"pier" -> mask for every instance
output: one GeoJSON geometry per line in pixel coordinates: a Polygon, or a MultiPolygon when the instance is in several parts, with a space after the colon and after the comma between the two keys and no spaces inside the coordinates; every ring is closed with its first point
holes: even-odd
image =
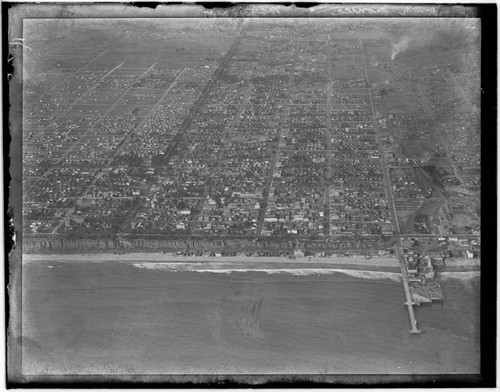
{"type": "MultiPolygon", "coordinates": [[[[393,230],[397,235],[401,236],[402,232],[399,225],[398,218],[392,193],[392,188],[387,164],[384,157],[384,151],[380,129],[376,116],[376,110],[372,93],[372,87],[367,88],[373,119],[373,126],[376,132],[376,136],[380,154],[380,160],[382,164],[385,187],[387,199],[390,207],[390,213],[392,218],[393,230]]],[[[397,244],[395,248],[397,256],[400,262],[401,273],[406,299],[405,305],[407,306],[410,320],[410,334],[420,334],[421,332],[417,327],[417,321],[414,314],[413,307],[414,303],[413,303],[409,287],[408,274],[405,262],[403,258],[402,245],[401,237],[397,237],[397,244]]],[[[365,80],[368,84],[370,83],[363,43],[361,38],[356,34],[358,41],[363,62],[362,63],[364,71],[365,80]]]]}
{"type": "Polygon", "coordinates": [[[413,303],[409,287],[407,270],[404,262],[401,257],[399,259],[400,263],[401,273],[406,300],[405,305],[407,306],[410,322],[410,326],[411,328],[409,332],[412,334],[420,334],[421,332],[417,326],[417,321],[414,313],[413,308],[414,303],[413,303]]]}

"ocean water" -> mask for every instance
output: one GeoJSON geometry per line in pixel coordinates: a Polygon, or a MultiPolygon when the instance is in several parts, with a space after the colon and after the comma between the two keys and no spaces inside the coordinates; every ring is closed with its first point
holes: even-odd
{"type": "Polygon", "coordinates": [[[179,271],[153,266],[149,263],[95,263],[37,262],[23,265],[23,298],[22,361],[24,374],[284,374],[402,374],[479,373],[479,276],[443,275],[444,304],[416,307],[416,315],[424,333],[417,336],[408,334],[409,324],[402,286],[394,274],[322,271],[227,271],[223,273],[179,271]]]}

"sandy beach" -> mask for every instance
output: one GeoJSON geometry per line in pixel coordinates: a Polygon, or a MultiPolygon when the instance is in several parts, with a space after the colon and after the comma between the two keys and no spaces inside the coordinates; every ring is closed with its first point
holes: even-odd
{"type": "MultiPolygon", "coordinates": [[[[179,256],[174,253],[147,252],[131,252],[129,253],[81,253],[25,254],[22,262],[29,263],[43,262],[90,263],[115,262],[135,265],[139,264],[143,267],[154,269],[167,269],[173,271],[222,271],[226,270],[241,271],[247,270],[260,271],[281,271],[346,270],[400,273],[400,265],[396,257],[373,257],[369,259],[358,256],[302,257],[291,259],[287,257],[264,257],[239,255],[223,257],[206,256],[179,256]]],[[[448,273],[474,271],[480,271],[480,259],[446,259],[446,265],[435,268],[440,273],[448,273]]]]}
{"type": "Polygon", "coordinates": [[[222,257],[188,256],[178,256],[174,253],[151,253],[131,252],[122,254],[114,253],[93,253],[71,254],[53,253],[55,254],[27,254],[23,255],[23,262],[48,261],[54,261],[61,262],[65,261],[98,262],[106,262],[110,261],[123,262],[139,262],[184,263],[211,263],[215,262],[237,264],[241,264],[242,267],[252,264],[258,263],[263,269],[266,265],[271,265],[274,269],[277,263],[287,264],[288,269],[290,265],[304,266],[304,264],[311,265],[317,264],[343,267],[351,265],[368,269],[371,267],[399,267],[399,263],[397,257],[373,257],[369,259],[357,256],[307,257],[298,257],[294,260],[287,257],[270,257],[246,256],[242,255],[222,257]]]}

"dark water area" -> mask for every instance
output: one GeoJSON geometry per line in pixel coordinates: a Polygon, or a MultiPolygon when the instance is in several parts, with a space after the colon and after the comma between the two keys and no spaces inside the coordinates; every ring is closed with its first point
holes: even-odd
{"type": "Polygon", "coordinates": [[[240,272],[228,274],[148,270],[121,263],[81,263],[42,262],[23,265],[23,371],[27,374],[246,374],[298,373],[319,374],[400,374],[479,373],[479,278],[460,280],[451,278],[441,281],[446,299],[443,304],[418,307],[415,313],[424,333],[418,336],[410,335],[408,316],[403,305],[404,295],[401,283],[388,279],[362,279],[338,273],[325,275],[268,274],[261,272],[240,272]]]}

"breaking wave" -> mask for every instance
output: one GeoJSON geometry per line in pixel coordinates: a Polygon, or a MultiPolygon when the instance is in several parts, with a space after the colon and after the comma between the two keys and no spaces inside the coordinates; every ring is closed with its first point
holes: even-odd
{"type": "Polygon", "coordinates": [[[226,274],[252,272],[262,272],[270,275],[279,274],[289,274],[299,276],[324,275],[328,275],[337,273],[341,273],[356,278],[377,280],[388,279],[398,282],[402,279],[400,273],[390,272],[373,271],[325,268],[282,268],[278,269],[260,268],[207,268],[198,264],[176,263],[134,263],[133,267],[154,270],[161,270],[169,272],[188,272],[209,273],[226,274]]]}

